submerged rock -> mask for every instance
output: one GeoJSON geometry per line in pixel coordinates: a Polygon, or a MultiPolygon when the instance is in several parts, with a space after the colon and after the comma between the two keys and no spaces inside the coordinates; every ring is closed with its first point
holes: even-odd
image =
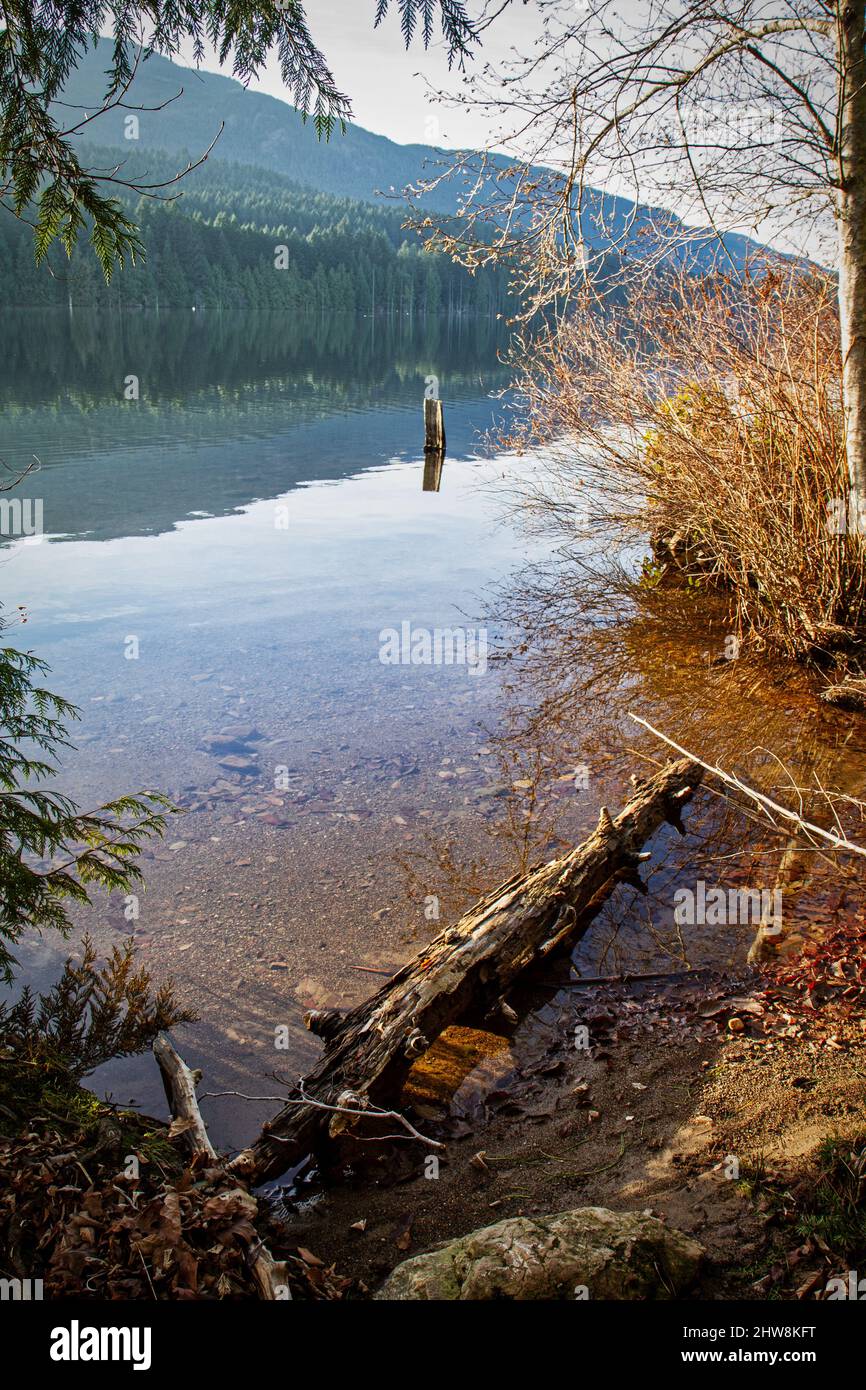
{"type": "Polygon", "coordinates": [[[549,1216],[508,1218],[397,1265],[374,1298],[381,1300],[618,1300],[663,1300],[681,1296],[695,1281],[704,1252],[699,1244],[653,1217],[637,1212],[614,1212],[604,1208],[588,1207],[549,1216]]]}
{"type": "Polygon", "coordinates": [[[222,727],[218,732],[205,735],[200,746],[214,754],[225,752],[249,753],[248,745],[264,737],[255,726],[246,724],[233,724],[222,727]]]}
{"type": "Polygon", "coordinates": [[[247,756],[238,754],[228,753],[218,758],[219,765],[228,769],[246,774],[258,772],[258,764],[254,756],[247,756]]]}
{"type": "Polygon", "coordinates": [[[502,782],[498,782],[485,785],[472,791],[472,800],[479,801],[509,797],[512,793],[512,788],[510,784],[502,782]]]}

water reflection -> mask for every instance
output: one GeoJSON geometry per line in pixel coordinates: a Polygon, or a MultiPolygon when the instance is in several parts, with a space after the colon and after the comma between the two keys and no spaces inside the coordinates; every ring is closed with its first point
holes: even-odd
{"type": "Polygon", "coordinates": [[[435,374],[447,406],[452,455],[465,458],[502,411],[488,396],[506,384],[498,355],[505,331],[493,321],[434,317],[412,321],[343,315],[299,317],[273,313],[138,313],[123,315],[35,311],[6,314],[0,396],[3,413],[1,456],[9,470],[20,471],[37,455],[43,465],[37,481],[47,534],[64,539],[159,534],[186,518],[224,514],[307,483],[344,478],[387,458],[417,458],[423,442],[419,417],[427,378],[435,374]]]}
{"type": "Polygon", "coordinates": [[[445,454],[443,449],[433,451],[425,451],[424,469],[422,483],[422,490],[426,492],[439,492],[441,485],[445,454]]]}
{"type": "MultiPolygon", "coordinates": [[[[60,775],[62,789],[88,807],[140,786],[160,786],[185,808],[164,844],[147,851],[139,918],[130,923],[119,900],[102,896],[75,924],[92,928],[102,951],[132,930],[140,957],[159,979],[174,974],[183,1000],[203,1018],[181,1041],[212,1089],[255,1090],[277,1063],[301,1070],[316,1050],[300,1019],[311,1004],[358,1002],[375,978],[413,953],[421,919],[403,899],[392,857],[435,819],[460,818],[467,839],[476,821],[474,790],[488,781],[477,724],[493,715],[496,677],[472,678],[464,666],[387,666],[380,661],[380,632],[407,623],[433,631],[473,620],[485,584],[519,563],[523,542],[498,525],[497,467],[473,456],[500,406],[489,397],[503,383],[490,324],[319,320],[300,323],[276,316],[76,315],[10,316],[2,386],[4,409],[0,458],[19,468],[36,452],[44,465],[37,477],[47,528],[65,542],[6,546],[1,569],[6,606],[25,602],[30,616],[23,640],[51,665],[49,684],[83,710],[60,775]],[[429,375],[436,375],[448,410],[450,460],[437,496],[422,493],[422,400],[429,375]],[[289,1029],[289,1054],[274,1054],[275,1025],[289,1029]],[[123,398],[128,377],[138,378],[139,398],[123,398]],[[138,658],[125,659],[132,634],[138,658]]],[[[161,1112],[160,1084],[150,1057],[111,1066],[94,1079],[97,1087],[161,1112]]],[[[56,978],[64,944],[48,937],[21,950],[22,976],[43,989],[56,978]]],[[[220,1100],[209,1117],[218,1143],[245,1142],[257,1116],[220,1100]]]]}

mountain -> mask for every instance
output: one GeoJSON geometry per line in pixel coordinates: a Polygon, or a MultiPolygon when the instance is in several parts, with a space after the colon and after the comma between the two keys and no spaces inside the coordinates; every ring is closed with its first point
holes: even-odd
{"type": "MultiPolygon", "coordinates": [[[[141,62],[128,101],[150,109],[138,112],[138,141],[124,138],[130,111],[111,110],[86,130],[84,139],[114,146],[145,160],[149,152],[165,151],[178,157],[179,166],[203,153],[223,126],[214,154],[219,160],[271,170],[301,186],[334,196],[378,203],[448,164],[453,153],[425,144],[402,145],[352,124],[326,141],[318,139],[312,123],[305,123],[296,108],[271,96],[249,91],[232,78],[180,66],[156,54],[141,62]]],[[[667,210],[648,207],[600,190],[588,190],[583,237],[593,249],[604,251],[629,228],[629,242],[638,256],[684,225],[667,210]]],[[[102,40],[83,57],[64,90],[64,101],[91,110],[97,106],[105,89],[112,45],[102,40]]],[[[424,197],[424,206],[432,212],[454,213],[462,185],[453,179],[424,197]]],[[[724,253],[698,230],[680,253],[707,268],[724,253]]],[[[725,239],[728,254],[736,265],[742,265],[759,247],[747,238],[733,233],[725,239]]],[[[491,177],[509,167],[505,156],[491,157],[491,177]]],[[[69,122],[68,108],[56,108],[57,120],[69,122]]],[[[195,172],[184,186],[194,186],[195,172]]]]}
{"type": "MultiPolygon", "coordinates": [[[[126,110],[109,111],[96,122],[85,138],[103,145],[164,151],[197,156],[205,151],[224,124],[214,153],[218,159],[273,170],[296,183],[332,195],[374,202],[379,191],[399,190],[421,176],[426,163],[447,157],[446,152],[421,144],[403,146],[351,123],[343,136],[337,130],[328,141],[318,139],[312,122],[305,123],[295,107],[270,96],[246,90],[240,82],[226,76],[185,68],[154,53],[140,65],[128,102],[164,110],[138,112],[139,142],[125,139],[126,110]]],[[[111,43],[101,39],[95,49],[88,51],[66,85],[63,100],[93,111],[106,87],[105,73],[110,61],[111,43]]],[[[54,114],[59,121],[69,120],[69,112],[58,105],[54,114]]],[[[452,193],[438,202],[449,211],[454,202],[452,193]]]]}

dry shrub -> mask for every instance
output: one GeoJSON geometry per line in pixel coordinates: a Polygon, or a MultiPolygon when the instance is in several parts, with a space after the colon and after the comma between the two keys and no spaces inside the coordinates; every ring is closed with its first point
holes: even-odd
{"type": "Polygon", "coordinates": [[[724,597],[733,631],[742,639],[796,656],[848,648],[866,626],[866,583],[861,540],[845,528],[846,477],[841,406],[839,337],[834,283],[825,275],[794,270],[765,272],[744,281],[678,279],[618,305],[577,304],[565,322],[521,349],[520,393],[527,423],[507,443],[520,448],[546,446],[546,467],[520,490],[531,518],[558,535],[586,567],[597,560],[597,577],[612,575],[617,546],[627,548],[620,574],[631,597],[648,596],[670,578],[696,591],[711,589],[724,597]]]}

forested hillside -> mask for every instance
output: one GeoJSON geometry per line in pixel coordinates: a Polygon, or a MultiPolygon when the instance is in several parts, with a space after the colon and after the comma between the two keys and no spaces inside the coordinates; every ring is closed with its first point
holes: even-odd
{"type": "MultiPolygon", "coordinates": [[[[117,271],[107,287],[90,248],[79,242],[69,262],[57,245],[49,257],[49,271],[34,265],[32,227],[11,217],[0,218],[0,304],[108,307],[239,307],[420,315],[441,312],[493,316],[513,311],[505,271],[488,269],[471,276],[444,258],[427,253],[415,232],[405,229],[401,190],[432,172],[448,154],[426,144],[401,145],[351,124],[323,141],[290,104],[243,88],[240,83],[216,74],[192,71],[153,55],[139,68],[129,97],[138,114],[123,106],[103,114],[74,141],[85,166],[151,185],[170,179],[200,156],[220,133],[213,155],[172,187],[172,202],[117,193],[140,227],[147,263],[117,271]]],[[[610,249],[631,226],[632,254],[643,255],[670,226],[670,216],[591,189],[583,222],[587,245],[602,253],[604,263],[618,259],[610,249]]],[[[103,39],[71,75],[63,97],[72,107],[92,111],[102,96],[111,47],[103,39]]],[[[446,181],[425,205],[446,214],[454,213],[459,185],[446,181]]],[[[680,253],[711,263],[719,250],[700,233],[680,253]]],[[[734,261],[745,258],[750,243],[740,236],[725,239],[734,261]]],[[[57,107],[55,115],[68,125],[69,106],[57,107]]],[[[507,164],[493,156],[491,169],[507,164]]]]}
{"type": "MultiPolygon", "coordinates": [[[[290,102],[246,89],[239,81],[216,73],[190,69],[154,53],[139,65],[127,102],[139,107],[137,139],[128,138],[127,109],[119,107],[105,113],[89,129],[86,139],[123,148],[127,155],[135,148],[201,155],[219,133],[217,155],[222,160],[253,164],[332,195],[371,200],[392,187],[398,191],[448,155],[428,143],[400,144],[349,122],[344,133],[334,132],[329,140],[319,139],[312,121],[305,122],[290,102]]],[[[70,75],[64,90],[64,102],[93,112],[105,93],[105,72],[111,62],[111,43],[102,39],[95,49],[88,51],[70,75]]],[[[447,189],[431,204],[449,210],[454,206],[454,190],[447,189]]],[[[69,124],[69,107],[57,107],[55,114],[60,123],[69,124]]]]}
{"type": "MultiPolygon", "coordinates": [[[[181,182],[175,200],[128,199],[148,251],[146,263],[117,271],[107,287],[88,245],[79,243],[70,262],[57,246],[49,258],[51,274],[34,264],[31,227],[8,216],[0,219],[0,302],[9,305],[84,305],[244,307],[415,314],[444,311],[490,315],[508,311],[507,282],[503,272],[487,271],[471,277],[443,257],[427,253],[415,233],[403,229],[400,207],[386,203],[381,206],[303,188],[271,171],[210,159],[181,182]]],[[[125,160],[124,177],[140,172],[152,182],[171,178],[178,169],[178,156],[169,153],[88,146],[84,152],[89,166],[110,168],[125,160]]]]}
{"type": "MultiPolygon", "coordinates": [[[[79,150],[89,141],[113,147],[108,167],[123,161],[125,177],[141,167],[170,177],[204,153],[218,136],[213,157],[225,165],[242,166],[263,188],[315,190],[342,204],[347,198],[394,215],[394,229],[399,230],[401,194],[406,187],[443,174],[453,162],[453,153],[426,143],[400,144],[350,123],[327,140],[318,138],[312,122],[305,123],[292,104],[248,89],[239,82],[219,74],[188,68],[153,54],[139,65],[126,103],[99,116],[74,139],[79,150]]],[[[725,234],[723,252],[715,236],[704,228],[685,240],[683,227],[676,215],[592,187],[585,191],[581,225],[586,247],[602,254],[627,241],[630,255],[648,255],[677,233],[680,257],[706,268],[718,263],[741,265],[756,248],[744,235],[725,234]]],[[[94,111],[105,94],[105,72],[111,62],[111,44],[102,39],[73,70],[64,89],[64,105],[55,107],[55,116],[65,127],[70,121],[70,109],[94,111]]],[[[509,183],[510,159],[494,153],[485,162],[468,151],[465,175],[442,179],[437,188],[424,194],[425,211],[452,216],[476,177],[509,183]]],[[[201,186],[197,172],[183,189],[201,186]]],[[[538,169],[542,180],[551,172],[538,169]]],[[[330,218],[320,225],[334,227],[330,218]]],[[[248,266],[240,255],[239,267],[248,266]]]]}

